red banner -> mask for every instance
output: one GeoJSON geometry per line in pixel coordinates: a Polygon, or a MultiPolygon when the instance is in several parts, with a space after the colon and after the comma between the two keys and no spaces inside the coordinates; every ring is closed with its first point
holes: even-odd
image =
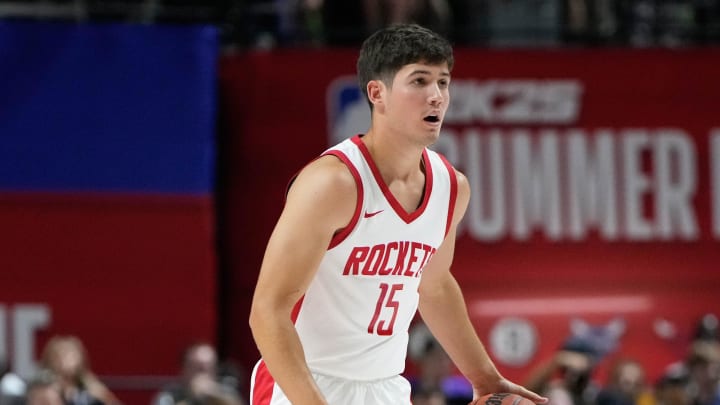
{"type": "Polygon", "coordinates": [[[33,376],[46,340],[55,335],[76,335],[86,346],[93,369],[125,403],[146,403],[154,392],[178,374],[181,354],[187,345],[203,340],[214,341],[217,321],[216,298],[215,258],[213,254],[211,200],[199,197],[141,197],[86,195],[72,195],[6,194],[0,197],[0,245],[2,249],[0,265],[0,354],[6,355],[15,370],[24,377],[33,376]]]}
{"type": "MultiPolygon", "coordinates": [[[[716,50],[611,50],[503,51],[458,50],[451,88],[452,100],[441,139],[434,148],[444,153],[469,179],[474,194],[459,237],[453,270],[466,294],[471,316],[497,364],[507,376],[520,381],[569,337],[590,333],[606,353],[606,365],[612,357],[627,356],[640,359],[652,379],[660,375],[665,366],[683,356],[698,320],[706,312],[720,313],[716,298],[720,288],[720,120],[717,113],[720,102],[720,53],[716,50]]],[[[282,206],[284,188],[289,177],[333,142],[367,129],[369,113],[354,80],[355,52],[290,52],[256,53],[226,58],[221,65],[225,127],[229,135],[231,169],[227,210],[233,286],[247,293],[234,295],[228,322],[229,351],[249,365],[258,357],[246,326],[250,297],[266,242],[282,206]]]]}

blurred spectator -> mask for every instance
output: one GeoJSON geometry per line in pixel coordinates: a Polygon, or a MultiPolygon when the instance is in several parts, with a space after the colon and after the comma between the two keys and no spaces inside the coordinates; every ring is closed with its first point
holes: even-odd
{"type": "Polygon", "coordinates": [[[444,35],[448,35],[451,15],[448,0],[365,0],[349,2],[342,0],[322,0],[323,30],[326,44],[330,46],[357,46],[372,32],[381,27],[397,23],[412,22],[428,27],[444,35]]]}
{"type": "Polygon", "coordinates": [[[673,0],[638,0],[629,3],[626,18],[629,45],[640,47],[652,47],[657,46],[674,47],[687,45],[692,39],[697,28],[695,24],[695,1],[673,0]]]}
{"type": "Polygon", "coordinates": [[[21,402],[25,393],[25,384],[20,377],[10,371],[8,364],[4,358],[0,356],[0,405],[14,405],[23,402],[21,402]]]}
{"type": "Polygon", "coordinates": [[[446,352],[433,336],[424,323],[419,322],[410,329],[409,346],[409,358],[417,368],[416,374],[407,378],[411,382],[413,404],[444,404],[451,405],[460,404],[464,405],[470,402],[473,396],[472,387],[464,377],[453,373],[452,362],[446,352]]]}
{"type": "Polygon", "coordinates": [[[54,373],[57,377],[60,390],[66,405],[119,405],[120,401],[95,375],[90,368],[88,355],[82,342],[76,336],[55,336],[48,341],[44,348],[41,361],[42,367],[54,373]]]}
{"type": "Polygon", "coordinates": [[[25,405],[66,405],[62,397],[58,380],[55,374],[48,370],[42,370],[28,383],[26,400],[25,405]]]}
{"type": "Polygon", "coordinates": [[[287,36],[294,37],[295,42],[299,42],[306,45],[319,46],[323,44],[323,37],[322,12],[323,0],[284,0],[286,5],[285,9],[288,16],[280,19],[280,31],[287,36]]]}
{"type": "Polygon", "coordinates": [[[641,364],[634,360],[630,359],[620,359],[614,363],[610,370],[610,373],[607,384],[599,392],[596,401],[598,405],[633,405],[638,404],[641,396],[646,394],[645,375],[645,371],[641,364]]]}
{"type": "Polygon", "coordinates": [[[449,23],[448,36],[453,43],[457,46],[477,46],[486,44],[489,37],[489,31],[488,10],[489,6],[488,1],[464,0],[448,0],[449,11],[450,19],[449,23]]]}
{"type": "Polygon", "coordinates": [[[449,6],[446,0],[364,0],[366,20],[367,25],[372,32],[384,26],[400,23],[414,22],[432,29],[437,32],[447,35],[447,26],[449,19],[449,6]]]}
{"type": "Polygon", "coordinates": [[[531,373],[525,384],[526,388],[539,393],[547,397],[551,405],[587,405],[594,404],[598,388],[592,384],[592,378],[596,365],[599,360],[600,354],[597,349],[587,340],[571,336],[549,360],[538,365],[531,373]]]}
{"type": "Polygon", "coordinates": [[[694,337],[694,341],[720,341],[720,327],[718,319],[714,314],[705,314],[699,321],[696,326],[694,337]]]}
{"type": "Polygon", "coordinates": [[[720,343],[716,340],[696,340],[692,345],[686,363],[688,374],[688,392],[690,399],[692,405],[720,405],[720,343]]]}
{"type": "Polygon", "coordinates": [[[687,373],[684,366],[680,364],[676,364],[668,367],[665,373],[656,383],[654,389],[654,403],[658,405],[689,405],[690,403],[686,388],[688,380],[687,373]]]}
{"type": "Polygon", "coordinates": [[[720,40],[720,0],[694,0],[695,12],[694,12],[696,27],[696,34],[695,39],[698,44],[703,45],[713,43],[718,43],[720,40]]]}
{"type": "Polygon", "coordinates": [[[561,37],[561,25],[560,0],[487,0],[487,22],[489,33],[488,44],[497,47],[551,47],[560,45],[561,37]]]}
{"type": "Polygon", "coordinates": [[[361,43],[369,33],[366,23],[364,7],[362,1],[354,1],[348,2],[344,0],[324,0],[321,11],[323,36],[325,44],[332,47],[356,46],[361,43]]]}
{"type": "Polygon", "coordinates": [[[244,403],[237,392],[236,381],[229,381],[219,378],[217,355],[213,346],[206,343],[193,344],[185,350],[182,360],[182,370],[179,383],[167,387],[157,394],[152,404],[157,405],[240,405],[244,403]]]}
{"type": "Polygon", "coordinates": [[[438,390],[431,390],[429,391],[424,391],[414,392],[412,396],[412,405],[450,405],[445,395],[442,391],[438,390]]]}
{"type": "Polygon", "coordinates": [[[564,29],[565,41],[572,44],[578,43],[583,44],[603,44],[614,43],[618,38],[620,27],[621,4],[619,0],[565,0],[563,5],[564,7],[564,29]]]}
{"type": "Polygon", "coordinates": [[[718,331],[718,321],[716,316],[712,314],[705,314],[698,323],[687,355],[684,360],[671,364],[667,369],[664,376],[656,383],[655,397],[658,405],[720,405],[720,335],[718,331]]]}

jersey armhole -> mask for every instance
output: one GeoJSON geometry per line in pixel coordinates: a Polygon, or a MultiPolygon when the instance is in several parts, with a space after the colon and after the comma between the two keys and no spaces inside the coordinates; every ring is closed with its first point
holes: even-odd
{"type": "Polygon", "coordinates": [[[448,210],[448,214],[445,232],[445,237],[447,236],[452,225],[453,217],[457,199],[458,188],[457,175],[454,168],[447,159],[443,155],[438,153],[438,157],[439,156],[446,167],[448,171],[450,182],[450,194],[448,210]]]}
{"type": "Polygon", "coordinates": [[[346,165],[351,173],[356,183],[357,189],[357,196],[356,207],[353,216],[348,225],[337,232],[332,238],[327,249],[330,250],[345,240],[355,227],[359,220],[364,198],[364,191],[360,175],[357,169],[343,152],[336,150],[331,150],[320,156],[333,155],[346,165]]]}

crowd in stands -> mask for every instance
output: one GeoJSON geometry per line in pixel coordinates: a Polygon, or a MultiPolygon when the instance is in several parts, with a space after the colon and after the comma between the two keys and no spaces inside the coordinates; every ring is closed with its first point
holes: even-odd
{"type": "MultiPolygon", "coordinates": [[[[523,383],[526,387],[547,397],[550,405],[720,405],[720,336],[717,317],[709,313],[698,322],[697,330],[688,345],[686,355],[675,363],[669,364],[656,381],[648,380],[649,371],[638,360],[620,355],[613,356],[607,377],[601,382],[596,372],[601,364],[608,361],[608,348],[599,342],[576,336],[569,336],[549,358],[542,360],[527,376],[523,383]]],[[[472,398],[472,389],[469,384],[453,373],[449,358],[423,325],[419,323],[411,331],[409,354],[417,369],[410,378],[413,389],[413,405],[449,405],[468,404],[472,398]]]]}
{"type": "MultiPolygon", "coordinates": [[[[666,367],[655,382],[647,378],[650,374],[638,360],[621,355],[607,356],[611,349],[605,343],[573,334],[566,339],[550,357],[539,362],[522,382],[527,387],[549,398],[549,405],[720,405],[720,329],[715,314],[707,314],[699,321],[695,332],[688,345],[685,357],[666,367]],[[607,374],[601,382],[596,374],[602,362],[610,362],[607,374]]],[[[36,374],[25,380],[13,373],[0,357],[0,405],[124,405],[121,401],[91,369],[88,354],[81,340],[74,336],[54,336],[44,345],[36,374]]],[[[243,389],[242,373],[220,361],[215,348],[211,343],[201,342],[187,347],[182,354],[176,379],[170,384],[158,388],[148,405],[246,405],[249,399],[243,389]]],[[[412,385],[413,405],[466,405],[472,400],[472,388],[466,379],[454,371],[451,360],[423,323],[419,321],[411,328],[408,350],[410,363],[406,376],[412,385]]]]}
{"type": "MultiPolygon", "coordinates": [[[[75,336],[54,336],[45,344],[37,370],[31,378],[24,379],[13,373],[7,363],[0,357],[0,405],[123,405],[122,401],[111,390],[90,368],[88,354],[81,340],[75,336]]],[[[245,405],[246,403],[238,388],[241,384],[235,373],[221,372],[215,347],[208,343],[198,343],[189,346],[182,354],[181,369],[176,381],[159,389],[148,405],[245,405]]]]}
{"type": "Polygon", "coordinates": [[[54,336],[45,344],[39,364],[39,369],[27,382],[22,380],[6,368],[3,379],[10,377],[14,382],[11,390],[4,386],[0,392],[0,404],[7,405],[121,405],[120,401],[92,371],[89,364],[89,358],[83,343],[76,336],[54,336]]]}
{"type": "Polygon", "coordinates": [[[24,17],[59,18],[83,21],[123,21],[135,23],[197,23],[214,24],[220,28],[222,43],[230,49],[291,47],[348,46],[355,48],[371,32],[381,26],[398,22],[416,22],[429,27],[445,35],[457,46],[506,47],[510,46],[535,47],[588,46],[674,47],[720,44],[720,0],[403,0],[82,0],[0,0],[0,18],[24,17]]]}
{"type": "Polygon", "coordinates": [[[236,40],[255,47],[320,45],[329,46],[356,46],[371,32],[383,25],[399,22],[417,22],[444,34],[457,46],[489,46],[494,47],[521,46],[601,46],[670,47],[720,43],[720,0],[488,0],[484,1],[462,0],[369,0],[348,2],[343,0],[297,0],[275,1],[277,7],[270,9],[261,7],[268,0],[247,0],[242,6],[244,11],[232,14],[240,18],[240,24],[230,24],[235,30],[236,40]]]}

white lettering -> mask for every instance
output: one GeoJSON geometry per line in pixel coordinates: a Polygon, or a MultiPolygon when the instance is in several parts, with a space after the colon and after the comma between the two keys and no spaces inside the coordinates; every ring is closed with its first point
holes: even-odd
{"type": "Polygon", "coordinates": [[[626,237],[631,240],[649,240],[652,236],[652,228],[648,220],[643,217],[644,209],[644,203],[643,198],[649,190],[650,182],[642,167],[642,153],[647,150],[650,140],[646,130],[637,129],[625,130],[622,138],[623,150],[624,196],[624,212],[626,237]]]}
{"type": "Polygon", "coordinates": [[[555,240],[561,238],[558,151],[558,141],[556,131],[548,130],[541,131],[539,151],[533,151],[531,139],[527,130],[515,130],[512,137],[514,201],[514,224],[513,235],[520,240],[525,240],[530,236],[531,226],[538,222],[544,225],[547,237],[555,240]]]}
{"type": "Polygon", "coordinates": [[[654,196],[656,214],[655,223],[657,236],[664,240],[672,239],[675,234],[686,240],[698,239],[698,226],[691,203],[697,187],[696,168],[696,155],[694,146],[688,135],[679,129],[660,129],[654,135],[654,154],[653,158],[656,190],[654,196]]]}
{"type": "Polygon", "coordinates": [[[476,131],[470,130],[465,136],[466,141],[465,148],[468,173],[473,173],[468,178],[471,189],[476,190],[474,201],[469,208],[469,233],[478,240],[483,240],[487,241],[496,240],[502,237],[505,230],[506,222],[505,197],[504,186],[505,181],[502,136],[500,130],[491,130],[488,136],[482,138],[476,131]]]}
{"type": "Polygon", "coordinates": [[[8,360],[8,335],[7,331],[8,327],[6,311],[5,306],[0,304],[0,359],[8,360]]]}
{"type": "Polygon", "coordinates": [[[594,150],[589,153],[587,143],[587,136],[584,131],[574,130],[569,132],[568,141],[568,169],[569,233],[571,238],[575,240],[585,239],[588,225],[593,224],[599,226],[602,235],[609,240],[615,240],[618,236],[618,232],[615,160],[615,144],[610,130],[598,130],[594,139],[594,150]]]}
{"type": "Polygon", "coordinates": [[[8,309],[5,305],[0,305],[0,356],[10,359],[14,370],[20,377],[29,378],[35,373],[37,367],[35,360],[35,336],[37,331],[48,326],[50,322],[50,308],[40,304],[20,304],[8,309]]]}
{"type": "MultiPolygon", "coordinates": [[[[604,240],[626,239],[632,241],[665,240],[697,240],[701,232],[694,206],[698,187],[698,163],[693,138],[681,129],[673,128],[651,130],[643,128],[621,129],[617,133],[610,129],[585,130],[576,128],[563,131],[548,128],[536,130],[518,128],[509,130],[496,128],[487,130],[469,128],[462,134],[448,133],[456,140],[446,143],[458,158],[457,164],[464,169],[473,193],[464,223],[471,237],[481,241],[493,241],[508,237],[517,240],[529,240],[538,232],[550,240],[583,240],[594,231],[604,240]]],[[[720,235],[720,163],[712,161],[714,235],[720,235]]],[[[720,156],[720,127],[711,140],[713,153],[720,156]]]]}
{"type": "Polygon", "coordinates": [[[720,128],[712,128],[710,135],[710,155],[711,175],[710,173],[711,181],[712,208],[713,218],[713,233],[716,239],[720,239],[720,128]]]}
{"type": "Polygon", "coordinates": [[[583,90],[581,82],[574,80],[550,80],[514,79],[512,80],[489,80],[480,82],[473,80],[455,80],[452,85],[453,101],[445,116],[445,122],[449,124],[469,124],[474,122],[508,124],[550,123],[565,124],[575,122],[579,114],[583,90]]]}

